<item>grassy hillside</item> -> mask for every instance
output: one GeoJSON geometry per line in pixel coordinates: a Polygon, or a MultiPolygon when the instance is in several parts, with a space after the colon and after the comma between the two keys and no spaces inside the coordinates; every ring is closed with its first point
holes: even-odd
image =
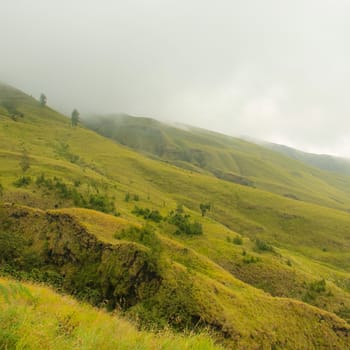
{"type": "Polygon", "coordinates": [[[170,332],[155,334],[137,331],[135,327],[124,319],[94,308],[86,304],[80,304],[71,298],[55,293],[50,288],[0,278],[0,320],[1,324],[0,331],[0,349],[36,349],[41,348],[49,350],[96,349],[118,349],[122,350],[133,349],[169,349],[173,350],[192,349],[222,349],[218,345],[214,345],[208,335],[191,335],[185,336],[175,335],[170,332]]]}
{"type": "Polygon", "coordinates": [[[323,170],[344,175],[350,175],[350,159],[321,154],[314,154],[305,152],[282,145],[264,142],[260,144],[269,149],[276,151],[289,157],[300,161],[304,163],[323,170]]]}
{"type": "MultiPolygon", "coordinates": [[[[10,101],[16,108],[15,115],[5,108],[0,111],[0,175],[2,207],[0,214],[0,236],[2,251],[1,269],[3,274],[47,283],[97,305],[107,305],[109,309],[119,308],[140,325],[158,327],[169,325],[177,330],[210,328],[225,346],[241,349],[269,348],[282,349],[348,349],[350,310],[350,216],[343,210],[328,207],[327,196],[317,193],[313,199],[318,205],[289,198],[257,188],[218,179],[205,169],[189,170],[142,155],[82,127],[72,128],[68,119],[14,89],[2,86],[0,90],[0,101],[10,101]],[[199,204],[210,204],[210,209],[202,216],[199,204]]],[[[296,189],[287,180],[284,189],[290,193],[296,189]]],[[[251,170],[255,164],[252,157],[251,170]]]]}
{"type": "MultiPolygon", "coordinates": [[[[111,115],[109,116],[96,116],[84,119],[86,125],[101,134],[117,141],[122,144],[153,157],[163,160],[180,167],[193,171],[212,174],[221,179],[248,186],[259,188],[288,197],[312,202],[338,208],[350,209],[349,194],[350,177],[339,174],[330,173],[320,170],[318,166],[314,167],[299,157],[293,157],[295,160],[256,144],[240,139],[188,126],[171,126],[149,118],[137,118],[125,115],[111,115]]],[[[327,166],[324,170],[331,170],[327,166]]]]}

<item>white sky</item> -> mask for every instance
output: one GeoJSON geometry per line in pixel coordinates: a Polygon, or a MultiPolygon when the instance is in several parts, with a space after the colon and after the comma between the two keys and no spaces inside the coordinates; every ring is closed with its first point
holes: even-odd
{"type": "Polygon", "coordinates": [[[48,96],[48,104],[68,114],[75,107],[83,113],[97,113],[121,112],[196,125],[234,135],[245,135],[294,146],[308,151],[331,153],[350,157],[350,1],[343,0],[164,0],[0,0],[0,79],[37,97],[42,91],[48,96]]]}

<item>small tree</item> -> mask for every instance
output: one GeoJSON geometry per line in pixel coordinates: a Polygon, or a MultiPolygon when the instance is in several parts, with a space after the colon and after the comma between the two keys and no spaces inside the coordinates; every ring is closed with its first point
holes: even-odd
{"type": "Polygon", "coordinates": [[[211,205],[207,203],[207,204],[202,203],[201,202],[200,207],[201,213],[203,218],[208,210],[209,212],[211,208],[211,205]]]}
{"type": "Polygon", "coordinates": [[[71,117],[71,122],[72,126],[77,126],[79,122],[79,117],[80,113],[76,110],[78,109],[74,109],[72,112],[71,117]]]}
{"type": "Polygon", "coordinates": [[[28,153],[29,152],[25,149],[23,149],[22,154],[20,161],[20,166],[24,174],[30,167],[30,161],[28,153]]]}
{"type": "Polygon", "coordinates": [[[39,100],[41,105],[44,106],[46,106],[47,100],[47,98],[45,94],[41,93],[40,98],[39,100]]]}

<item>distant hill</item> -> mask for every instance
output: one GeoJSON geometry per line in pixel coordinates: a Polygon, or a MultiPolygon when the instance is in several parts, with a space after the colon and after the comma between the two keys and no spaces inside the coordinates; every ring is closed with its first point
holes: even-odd
{"type": "Polygon", "coordinates": [[[350,176],[350,159],[328,155],[322,154],[316,154],[304,152],[293,148],[278,144],[271,143],[265,142],[260,142],[261,145],[267,148],[285,155],[289,157],[300,161],[306,164],[320,169],[339,174],[350,176]]]}
{"type": "Polygon", "coordinates": [[[344,209],[350,209],[350,176],[345,172],[333,173],[307,162],[301,157],[294,157],[290,160],[290,154],[282,153],[271,146],[265,147],[237,138],[189,126],[169,125],[150,118],[141,118],[124,115],[109,115],[84,118],[84,124],[93,130],[122,144],[156,159],[162,160],[183,168],[200,173],[211,174],[221,179],[247,186],[259,188],[292,198],[344,209]]]}

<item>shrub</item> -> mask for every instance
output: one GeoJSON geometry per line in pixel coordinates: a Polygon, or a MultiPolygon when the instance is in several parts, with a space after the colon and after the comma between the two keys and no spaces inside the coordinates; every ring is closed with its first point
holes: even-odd
{"type": "Polygon", "coordinates": [[[90,195],[87,206],[88,208],[104,212],[106,213],[115,212],[115,207],[113,201],[111,200],[107,197],[102,195],[96,194],[94,195],[90,195]]]}
{"type": "Polygon", "coordinates": [[[302,300],[305,302],[311,303],[312,302],[316,299],[318,295],[323,293],[326,292],[326,283],[324,279],[323,279],[309,283],[308,288],[304,295],[303,296],[302,300]]]}
{"type": "Polygon", "coordinates": [[[237,235],[236,237],[232,239],[232,243],[238,245],[242,245],[243,243],[243,241],[241,237],[237,235]]]}
{"type": "Polygon", "coordinates": [[[158,210],[151,210],[148,208],[140,208],[137,206],[136,205],[132,212],[133,213],[138,216],[140,216],[144,218],[146,220],[150,220],[156,222],[160,222],[163,218],[158,210]]]}
{"type": "Polygon", "coordinates": [[[326,283],[324,279],[321,279],[321,280],[310,283],[309,288],[310,290],[315,292],[318,293],[325,292],[326,290],[326,283]]]}
{"type": "Polygon", "coordinates": [[[262,240],[258,238],[255,241],[255,246],[257,251],[268,251],[273,252],[274,250],[272,246],[263,240],[262,240]]]}
{"type": "Polygon", "coordinates": [[[22,187],[26,186],[30,184],[32,180],[30,176],[22,176],[17,179],[17,180],[13,182],[14,186],[18,187],[22,187]]]}
{"type": "Polygon", "coordinates": [[[176,232],[175,230],[175,235],[176,234],[199,235],[203,233],[202,225],[198,222],[194,221],[193,223],[190,219],[190,215],[184,213],[184,212],[182,207],[178,207],[174,212],[170,212],[168,216],[168,222],[171,224],[175,225],[177,228],[176,232]]]}
{"type": "Polygon", "coordinates": [[[24,249],[25,245],[25,241],[22,236],[18,234],[5,232],[0,232],[0,263],[10,263],[12,264],[16,262],[16,260],[20,258],[24,249]]]}
{"type": "MultiPolygon", "coordinates": [[[[80,185],[80,180],[79,182],[75,181],[73,186],[65,183],[60,179],[56,177],[52,179],[46,178],[44,174],[42,174],[36,178],[35,184],[39,187],[44,187],[50,190],[54,190],[60,198],[65,199],[72,200],[75,206],[80,207],[92,209],[107,213],[111,213],[118,216],[113,200],[107,196],[99,193],[84,196],[78,191],[76,187],[80,185]]],[[[98,188],[96,188],[97,193],[98,192],[98,188]]]]}
{"type": "Polygon", "coordinates": [[[261,260],[257,257],[252,256],[247,254],[245,254],[243,259],[243,263],[248,264],[256,263],[260,261],[261,260]]]}
{"type": "Polygon", "coordinates": [[[203,218],[208,210],[209,212],[211,208],[211,205],[208,203],[205,204],[203,203],[200,204],[200,208],[201,212],[203,218]]]}

